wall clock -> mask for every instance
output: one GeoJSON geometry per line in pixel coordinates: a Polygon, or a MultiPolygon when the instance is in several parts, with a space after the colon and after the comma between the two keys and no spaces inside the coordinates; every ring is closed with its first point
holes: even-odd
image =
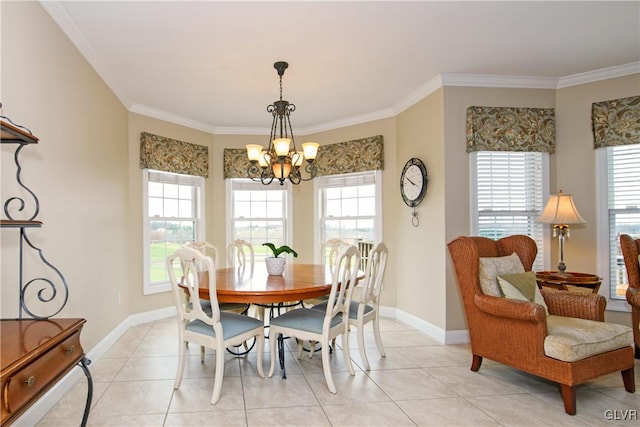
{"type": "Polygon", "coordinates": [[[415,207],[421,203],[425,196],[428,182],[428,178],[426,168],[423,162],[417,158],[411,158],[405,165],[402,171],[400,179],[400,189],[403,200],[406,205],[413,208],[412,219],[412,224],[417,227],[419,223],[415,207]]]}

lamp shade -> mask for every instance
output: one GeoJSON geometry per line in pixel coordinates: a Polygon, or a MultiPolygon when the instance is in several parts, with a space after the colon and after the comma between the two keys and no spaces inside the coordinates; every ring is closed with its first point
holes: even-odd
{"type": "Polygon", "coordinates": [[[578,211],[570,194],[564,194],[561,189],[558,194],[551,195],[543,211],[537,219],[537,221],[541,223],[565,225],[574,224],[582,224],[587,223],[578,211]]]}
{"type": "Polygon", "coordinates": [[[246,145],[247,153],[247,154],[249,161],[258,161],[260,156],[263,149],[262,145],[250,144],[246,145]]]}
{"type": "Polygon", "coordinates": [[[318,143],[312,142],[306,142],[302,144],[303,151],[304,153],[304,157],[309,160],[313,160],[316,158],[319,145],[318,143]]]}

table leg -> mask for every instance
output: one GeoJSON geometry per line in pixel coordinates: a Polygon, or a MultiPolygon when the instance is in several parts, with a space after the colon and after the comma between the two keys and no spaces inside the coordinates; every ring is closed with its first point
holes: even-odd
{"type": "Polygon", "coordinates": [[[92,401],[93,389],[93,383],[91,374],[87,366],[91,364],[91,360],[86,357],[82,357],[84,358],[78,362],[85,375],[87,378],[88,389],[86,402],[82,420],[81,427],[86,427],[87,423],[92,401]]]}
{"type": "Polygon", "coordinates": [[[277,338],[279,361],[283,376],[281,377],[286,380],[286,373],[284,355],[284,339],[283,334],[278,334],[277,338]]]}

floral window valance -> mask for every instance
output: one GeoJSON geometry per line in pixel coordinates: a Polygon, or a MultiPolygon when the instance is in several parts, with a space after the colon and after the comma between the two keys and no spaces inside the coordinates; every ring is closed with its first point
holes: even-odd
{"type": "Polygon", "coordinates": [[[497,107],[472,106],[467,109],[466,125],[467,137],[466,152],[483,151],[510,151],[555,153],[555,111],[551,108],[497,107]]]}
{"type": "Polygon", "coordinates": [[[605,147],[640,143],[640,96],[634,96],[620,99],[598,102],[592,104],[592,125],[594,144],[594,149],[605,147]]]}
{"type": "MultiPolygon", "coordinates": [[[[332,175],[383,169],[384,163],[383,135],[369,137],[355,140],[320,146],[317,157],[318,176],[332,175]]],[[[249,165],[245,149],[224,149],[224,179],[231,178],[246,178],[249,165]]]]}
{"type": "Polygon", "coordinates": [[[142,131],[140,141],[140,167],[168,172],[197,176],[208,177],[209,170],[208,147],[168,138],[152,134],[142,131]]]}

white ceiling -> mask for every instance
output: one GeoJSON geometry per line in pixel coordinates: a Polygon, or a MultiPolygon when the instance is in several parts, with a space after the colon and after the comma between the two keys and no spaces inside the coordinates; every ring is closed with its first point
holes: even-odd
{"type": "Polygon", "coordinates": [[[129,110],[216,133],[268,133],[270,118],[265,107],[279,98],[278,76],[272,64],[280,59],[290,63],[283,79],[283,96],[298,107],[291,117],[294,129],[299,135],[394,115],[444,83],[555,88],[603,75],[623,75],[640,71],[640,1],[501,2],[365,1],[346,2],[200,1],[84,1],[46,1],[40,2],[129,110]]]}

